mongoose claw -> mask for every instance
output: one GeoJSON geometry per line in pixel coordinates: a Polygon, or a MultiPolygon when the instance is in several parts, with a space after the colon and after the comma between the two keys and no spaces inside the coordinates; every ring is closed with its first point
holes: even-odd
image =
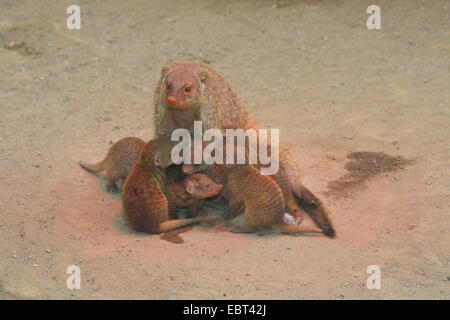
{"type": "Polygon", "coordinates": [[[113,181],[112,183],[108,183],[107,186],[107,191],[110,193],[117,193],[119,192],[119,188],[117,186],[113,181]]]}

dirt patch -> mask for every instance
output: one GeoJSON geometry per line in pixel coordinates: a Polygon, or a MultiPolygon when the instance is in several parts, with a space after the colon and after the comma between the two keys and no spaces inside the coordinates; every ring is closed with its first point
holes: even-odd
{"type": "Polygon", "coordinates": [[[31,47],[27,44],[24,42],[17,43],[15,42],[9,42],[11,43],[4,44],[4,48],[8,50],[16,51],[17,52],[24,56],[30,56],[35,57],[41,55],[42,53],[31,47]]]}
{"type": "Polygon", "coordinates": [[[394,157],[381,152],[372,152],[363,151],[359,152],[354,152],[347,155],[347,159],[352,159],[345,164],[348,173],[337,180],[332,181],[328,183],[328,190],[327,194],[337,197],[347,196],[353,190],[363,187],[368,180],[383,173],[396,171],[403,169],[414,161],[405,159],[399,156],[394,157]]]}
{"type": "Polygon", "coordinates": [[[168,232],[161,235],[160,238],[161,239],[175,244],[179,244],[184,243],[183,237],[182,239],[179,235],[180,234],[186,232],[192,229],[193,227],[191,226],[190,226],[183,228],[179,228],[168,232]]]}

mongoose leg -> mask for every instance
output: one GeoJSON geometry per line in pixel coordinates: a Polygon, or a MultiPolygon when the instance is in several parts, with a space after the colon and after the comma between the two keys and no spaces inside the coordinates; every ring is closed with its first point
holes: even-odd
{"type": "Polygon", "coordinates": [[[285,197],[285,201],[286,205],[290,212],[295,218],[295,222],[297,225],[301,223],[306,216],[306,214],[297,204],[294,198],[292,197],[285,197]]]}
{"type": "Polygon", "coordinates": [[[169,203],[169,217],[172,219],[178,219],[178,215],[176,211],[176,206],[173,205],[169,203]]]}
{"type": "Polygon", "coordinates": [[[239,197],[238,197],[232,193],[231,188],[228,189],[229,194],[228,209],[228,213],[226,218],[227,220],[231,220],[241,211],[242,207],[242,202],[239,197]]]}
{"type": "Polygon", "coordinates": [[[198,215],[202,216],[206,216],[208,214],[204,214],[207,212],[205,211],[201,213],[203,214],[200,214],[201,211],[201,206],[203,205],[204,201],[200,201],[194,205],[190,207],[189,206],[188,213],[187,217],[190,218],[196,217],[198,215]]]}

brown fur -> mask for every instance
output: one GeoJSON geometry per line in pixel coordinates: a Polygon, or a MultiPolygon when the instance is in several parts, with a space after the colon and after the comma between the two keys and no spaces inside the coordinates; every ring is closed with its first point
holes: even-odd
{"type": "MultiPolygon", "coordinates": [[[[266,227],[279,230],[286,233],[302,233],[309,232],[318,233],[323,232],[319,229],[302,226],[291,226],[284,223],[283,219],[285,211],[285,203],[283,193],[275,181],[268,176],[262,175],[256,166],[248,164],[215,164],[209,165],[203,164],[199,165],[187,164],[183,164],[182,168],[182,172],[186,174],[194,174],[199,171],[206,169],[209,175],[224,186],[224,197],[229,200],[228,219],[233,218],[241,209],[245,208],[244,219],[245,217],[245,228],[235,228],[234,231],[243,232],[252,232],[261,227],[266,227]]],[[[191,162],[193,162],[195,146],[192,146],[191,155],[191,162]]],[[[223,154],[225,159],[227,149],[226,144],[223,145],[223,154]]],[[[207,146],[208,142],[202,142],[203,147],[207,146]]],[[[236,155],[237,148],[235,145],[235,161],[237,160],[236,155]]],[[[246,157],[248,162],[248,154],[246,151],[246,157]]]]}
{"type": "Polygon", "coordinates": [[[170,155],[173,145],[169,141],[157,140],[152,140],[144,146],[138,159],[125,182],[122,195],[124,212],[125,218],[129,225],[138,231],[145,231],[151,233],[160,233],[205,220],[204,217],[170,220],[169,213],[169,203],[163,191],[165,189],[166,177],[166,168],[172,164],[170,155]]]}
{"type": "Polygon", "coordinates": [[[95,164],[90,164],[80,161],[79,163],[81,167],[91,172],[105,171],[106,175],[108,192],[119,192],[116,183],[119,179],[126,179],[138,157],[145,143],[143,140],[133,137],[126,137],[115,143],[109,150],[104,160],[95,164]]]}
{"type": "MultiPolygon", "coordinates": [[[[254,232],[259,228],[264,227],[278,230],[284,233],[298,234],[299,233],[322,233],[320,229],[301,226],[288,225],[283,222],[284,211],[285,205],[283,195],[281,190],[273,180],[267,176],[261,175],[259,171],[251,165],[225,165],[213,164],[207,167],[213,178],[217,181],[226,185],[227,195],[229,202],[228,219],[233,218],[241,209],[245,207],[244,219],[245,223],[245,227],[232,229],[233,232],[254,232]]],[[[183,172],[193,172],[193,165],[184,164],[183,167],[183,172]]]]}
{"type": "Polygon", "coordinates": [[[169,211],[171,216],[177,216],[174,214],[176,208],[188,208],[188,217],[191,218],[197,216],[200,212],[201,216],[207,214],[203,211],[199,211],[206,198],[212,197],[218,195],[222,190],[222,185],[217,183],[211,178],[205,174],[200,173],[196,173],[188,176],[184,176],[184,180],[177,182],[168,180],[165,193],[169,202],[169,211]]]}
{"type": "MultiPolygon", "coordinates": [[[[156,131],[156,137],[170,140],[173,130],[180,128],[188,129],[193,134],[193,120],[202,120],[204,130],[212,128],[220,129],[224,133],[227,128],[235,129],[240,128],[244,130],[251,128],[259,130],[259,124],[247,111],[242,105],[233,89],[219,73],[207,66],[192,62],[176,62],[171,66],[163,66],[160,79],[155,89],[154,96],[155,109],[154,120],[156,131]],[[183,93],[187,85],[192,90],[187,94],[183,93]],[[175,103],[170,103],[170,98],[174,98],[175,103]]],[[[273,178],[282,190],[289,210],[298,218],[302,218],[304,214],[298,203],[308,205],[308,208],[313,207],[315,215],[307,211],[319,227],[323,229],[327,236],[334,237],[335,232],[327,213],[320,204],[320,200],[297,180],[298,175],[294,175],[287,159],[287,150],[280,150],[280,170],[273,178]]]]}

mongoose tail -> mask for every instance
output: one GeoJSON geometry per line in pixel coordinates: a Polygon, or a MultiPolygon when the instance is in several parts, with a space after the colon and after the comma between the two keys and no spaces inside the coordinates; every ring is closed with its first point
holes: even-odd
{"type": "Polygon", "coordinates": [[[209,217],[195,217],[197,218],[180,219],[176,219],[163,222],[159,224],[155,233],[162,233],[193,224],[205,221],[209,221],[213,220],[209,217]]]}
{"type": "Polygon", "coordinates": [[[286,159],[285,163],[282,169],[284,171],[279,175],[285,178],[288,182],[296,198],[299,198],[303,202],[310,204],[320,205],[323,202],[318,198],[299,181],[295,178],[300,175],[297,172],[296,167],[288,164],[288,159],[286,159]]]}
{"type": "Polygon", "coordinates": [[[100,171],[105,170],[105,166],[106,158],[105,159],[98,163],[94,164],[89,164],[82,161],[79,162],[79,165],[84,169],[90,172],[91,172],[95,173],[100,171]]]}
{"type": "Polygon", "coordinates": [[[294,194],[299,198],[305,202],[309,204],[319,205],[322,203],[320,199],[316,197],[313,193],[300,183],[297,183],[293,188],[294,194]]]}
{"type": "MultiPolygon", "coordinates": [[[[287,166],[284,169],[284,173],[285,173],[291,187],[294,198],[301,210],[309,215],[318,227],[322,230],[324,235],[328,237],[332,238],[336,237],[336,233],[333,226],[328,212],[324,206],[319,198],[318,198],[309,190],[296,179],[295,180],[295,175],[291,167],[287,166]]],[[[297,217],[290,207],[289,208],[292,213],[297,217]]]]}
{"type": "Polygon", "coordinates": [[[336,237],[336,233],[333,226],[326,209],[322,204],[316,205],[318,204],[311,204],[307,203],[302,199],[296,198],[297,202],[300,207],[310,216],[320,229],[322,229],[324,235],[328,237],[332,238],[336,237]]]}

